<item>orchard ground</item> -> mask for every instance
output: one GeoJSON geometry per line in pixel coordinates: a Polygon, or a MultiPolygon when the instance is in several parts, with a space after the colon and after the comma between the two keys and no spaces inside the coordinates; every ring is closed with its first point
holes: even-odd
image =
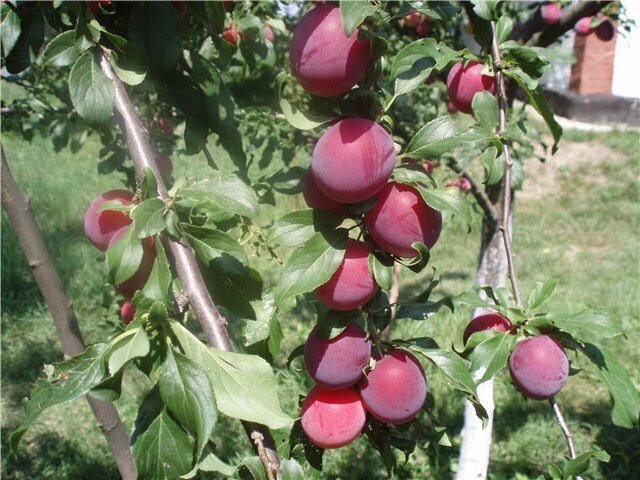
{"type": "MultiPolygon", "coordinates": [[[[551,298],[549,307],[571,311],[589,308],[608,310],[630,336],[628,342],[616,338],[606,344],[629,370],[636,385],[640,384],[640,306],[637,299],[640,280],[640,202],[638,132],[589,133],[567,130],[558,154],[543,168],[530,159],[525,165],[528,175],[523,192],[517,194],[515,242],[519,272],[525,293],[536,279],[560,278],[559,294],[551,298]]],[[[54,328],[13,233],[3,213],[2,224],[2,470],[6,479],[117,479],[117,472],[104,440],[84,400],[52,408],[28,432],[16,457],[10,455],[6,436],[24,418],[20,400],[29,394],[44,365],[62,358],[54,328]]],[[[76,155],[67,150],[54,154],[49,139],[36,137],[30,143],[6,133],[2,142],[16,180],[31,197],[36,217],[72,300],[87,343],[102,341],[123,328],[113,289],[104,283],[103,256],[84,237],[81,220],[90,201],[101,192],[122,187],[120,174],[96,175],[98,140],[92,137],[76,155]]],[[[496,378],[496,417],[490,467],[490,479],[532,479],[546,472],[548,462],[558,462],[567,449],[548,404],[524,399],[511,385],[506,369],[496,378]]],[[[640,478],[640,430],[623,430],[611,425],[608,392],[590,368],[577,377],[572,377],[558,397],[576,441],[577,452],[600,447],[611,453],[612,461],[593,468],[585,479],[640,478]]],[[[447,428],[455,448],[437,447],[416,454],[409,463],[400,467],[397,478],[451,478],[457,458],[463,414],[461,396],[445,385],[437,372],[425,365],[430,390],[435,396],[435,413],[447,428]]],[[[437,294],[452,294],[467,288],[474,278],[479,238],[478,223],[469,235],[461,222],[455,219],[445,223],[441,238],[432,253],[432,262],[443,274],[437,294]]],[[[325,452],[323,478],[339,479],[339,472],[349,472],[349,479],[387,478],[379,456],[361,437],[346,449],[325,452]]],[[[463,331],[469,319],[469,311],[461,308],[453,316],[443,312],[425,322],[397,323],[393,328],[405,338],[430,334],[441,344],[461,344],[463,331]]],[[[312,384],[299,358],[286,370],[286,356],[277,359],[282,389],[279,396],[285,412],[298,415],[298,396],[308,391],[312,384]]],[[[138,401],[150,384],[139,372],[126,371],[122,398],[115,402],[129,430],[133,424],[138,401]]],[[[300,306],[281,320],[285,336],[282,351],[287,354],[304,341],[314,323],[311,313],[300,306]]],[[[251,453],[248,442],[241,432],[240,423],[221,417],[219,455],[230,463],[241,463],[237,452],[251,453]]],[[[205,158],[174,155],[174,175],[194,174],[206,168],[205,158]]],[[[278,209],[265,210],[264,221],[305,206],[301,195],[279,198],[278,209]]],[[[278,281],[279,269],[276,263],[254,257],[271,285],[278,281]]],[[[402,283],[401,297],[415,293],[426,279],[427,273],[402,283]]],[[[236,342],[242,343],[241,327],[233,325],[229,328],[236,342]]],[[[443,181],[444,169],[436,169],[435,176],[443,181]]],[[[216,154],[225,156],[222,150],[210,145],[216,154]]]]}

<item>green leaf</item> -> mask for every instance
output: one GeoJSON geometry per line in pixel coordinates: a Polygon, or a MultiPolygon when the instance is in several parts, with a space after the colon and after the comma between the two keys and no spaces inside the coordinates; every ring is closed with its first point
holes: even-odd
{"type": "Polygon", "coordinates": [[[76,60],[80,53],[76,47],[74,31],[70,30],[62,33],[57,36],[48,44],[43,53],[43,60],[45,64],[53,66],[62,67],[72,65],[76,60]]]}
{"type": "Polygon", "coordinates": [[[107,249],[106,254],[107,264],[110,278],[113,278],[115,284],[118,285],[130,278],[135,274],[140,266],[143,254],[143,248],[141,240],[136,237],[135,232],[133,228],[127,228],[118,241],[107,249]]]}
{"type": "Polygon", "coordinates": [[[206,446],[201,459],[196,465],[191,472],[181,477],[183,479],[187,479],[196,478],[199,471],[206,472],[212,472],[219,473],[226,477],[232,477],[237,471],[238,467],[231,466],[225,463],[219,458],[215,454],[210,446],[206,446]]]}
{"type": "Polygon", "coordinates": [[[600,313],[581,312],[570,316],[563,316],[551,313],[547,314],[557,328],[568,333],[574,337],[583,340],[590,340],[595,337],[612,338],[620,335],[623,333],[619,326],[607,315],[600,313]]]}
{"type": "Polygon", "coordinates": [[[554,292],[558,284],[558,279],[553,279],[545,282],[537,282],[528,297],[527,304],[529,310],[534,310],[541,306],[554,292]]]}
{"type": "Polygon", "coordinates": [[[524,89],[528,96],[530,103],[535,109],[544,119],[553,137],[554,141],[552,149],[552,153],[556,152],[558,148],[558,144],[562,135],[563,130],[559,123],[555,120],[555,117],[547,102],[542,89],[539,85],[533,88],[530,88],[525,77],[520,69],[514,68],[504,69],[504,73],[512,78],[524,89]]]}
{"type": "Polygon", "coordinates": [[[562,470],[563,476],[562,478],[571,479],[587,472],[591,459],[595,459],[604,462],[609,462],[610,458],[609,454],[604,451],[594,451],[585,452],[579,455],[574,459],[568,460],[564,465],[562,470]]]}
{"type": "Polygon", "coordinates": [[[200,456],[212,433],[217,420],[217,410],[211,385],[207,376],[203,369],[191,360],[178,352],[173,353],[170,347],[167,351],[166,359],[160,369],[159,382],[160,393],[163,401],[172,414],[190,431],[195,434],[197,440],[196,457],[200,456]]]}
{"type": "Polygon", "coordinates": [[[447,67],[446,66],[458,56],[458,52],[451,49],[445,44],[437,41],[433,38],[425,38],[413,42],[401,49],[395,57],[391,66],[390,76],[390,80],[394,85],[394,98],[398,96],[409,92],[423,85],[433,70],[440,71],[447,67]]]}
{"type": "Polygon", "coordinates": [[[50,382],[42,380],[38,382],[29,399],[23,401],[26,418],[18,428],[11,433],[10,441],[14,450],[28,428],[36,422],[42,412],[48,408],[63,403],[75,400],[85,395],[94,387],[102,382],[105,376],[105,366],[104,355],[108,348],[108,344],[95,344],[88,347],[86,351],[70,360],[56,364],[49,376],[54,380],[50,382]]]}
{"type": "Polygon", "coordinates": [[[375,280],[378,285],[384,290],[390,290],[392,285],[393,275],[393,263],[386,265],[382,263],[380,259],[373,254],[370,254],[368,261],[370,270],[373,274],[375,280]]]}
{"type": "Polygon", "coordinates": [[[363,314],[358,310],[340,311],[330,310],[318,317],[317,324],[317,332],[319,336],[328,339],[333,339],[342,333],[349,322],[354,322],[363,314]]]}
{"type": "Polygon", "coordinates": [[[472,215],[470,205],[466,197],[457,189],[450,188],[434,189],[427,189],[417,185],[417,189],[426,203],[433,208],[442,212],[448,212],[459,217],[469,225],[472,223],[472,215]]]}
{"type": "Polygon", "coordinates": [[[234,272],[240,275],[244,274],[243,266],[248,266],[248,261],[245,251],[235,238],[222,231],[204,226],[200,227],[184,223],[183,227],[185,234],[200,260],[207,265],[215,260],[224,261],[227,272],[234,272]],[[237,260],[241,264],[238,265],[230,259],[227,261],[224,260],[230,256],[237,260]]]}
{"type": "Polygon", "coordinates": [[[320,232],[328,232],[333,230],[341,224],[344,219],[331,212],[317,209],[306,209],[288,213],[274,223],[273,230],[273,234],[276,241],[282,245],[287,246],[297,246],[304,243],[320,232]]]}
{"type": "Polygon", "coordinates": [[[203,368],[212,385],[217,405],[220,412],[231,417],[262,424],[275,429],[289,427],[294,421],[282,411],[277,398],[277,380],[269,364],[259,356],[224,351],[205,346],[184,327],[176,322],[171,322],[172,331],[176,336],[185,355],[203,368]]]}
{"type": "Polygon", "coordinates": [[[256,193],[235,174],[212,170],[205,179],[183,189],[178,192],[178,203],[188,208],[197,206],[201,208],[223,209],[229,212],[243,216],[252,217],[258,213],[258,203],[256,193]]]}
{"type": "Polygon", "coordinates": [[[7,14],[2,19],[0,31],[0,36],[4,53],[5,56],[9,56],[16,44],[21,34],[21,28],[20,15],[11,8],[3,5],[3,7],[7,9],[7,14]]]}
{"type": "Polygon", "coordinates": [[[300,130],[309,130],[320,126],[333,120],[335,116],[326,116],[302,112],[288,101],[285,96],[285,89],[287,80],[291,78],[287,73],[283,71],[276,76],[276,82],[280,107],[287,121],[294,127],[300,130]]]}
{"type": "Polygon", "coordinates": [[[353,34],[356,29],[365,19],[376,11],[376,7],[371,4],[367,1],[340,0],[340,12],[343,25],[344,34],[349,37],[353,34]]]}
{"type": "Polygon", "coordinates": [[[442,307],[446,307],[450,309],[453,314],[454,307],[450,299],[445,298],[434,302],[430,302],[412,303],[404,305],[400,305],[396,314],[396,318],[399,319],[426,320],[438,312],[442,307]]]}
{"type": "Polygon", "coordinates": [[[500,0],[472,0],[474,12],[481,18],[485,20],[490,21],[495,20],[497,3],[498,4],[500,0]]]}
{"type": "Polygon", "coordinates": [[[112,81],[103,73],[95,59],[93,51],[89,50],[82,54],[76,61],[71,70],[68,82],[71,100],[75,109],[82,118],[90,124],[105,123],[109,118],[113,110],[115,95],[112,81]]]}
{"type": "Polygon", "coordinates": [[[421,338],[414,338],[407,341],[407,348],[423,356],[433,363],[439,370],[443,377],[445,382],[465,394],[474,405],[477,414],[483,418],[487,418],[486,412],[478,400],[476,386],[464,360],[459,356],[453,352],[441,349],[437,345],[431,338],[423,337],[421,338]]]}
{"type": "Polygon", "coordinates": [[[242,172],[246,169],[247,160],[242,141],[242,136],[239,131],[234,117],[235,113],[235,106],[232,95],[225,86],[221,75],[215,65],[199,55],[192,53],[191,58],[193,65],[192,75],[204,93],[204,99],[206,103],[207,121],[212,131],[217,133],[222,147],[227,151],[237,168],[242,172]]]}
{"type": "Polygon", "coordinates": [[[410,142],[405,153],[406,156],[418,159],[425,159],[439,156],[452,149],[460,143],[458,137],[462,132],[453,119],[447,115],[435,119],[429,122],[417,132],[410,142]]]}
{"type": "Polygon", "coordinates": [[[480,126],[489,132],[493,132],[497,129],[499,120],[498,105],[495,96],[483,90],[475,95],[472,102],[472,106],[473,114],[480,126]]]}
{"type": "Polygon", "coordinates": [[[262,299],[250,302],[256,314],[256,319],[253,321],[248,321],[245,328],[245,343],[248,353],[258,354],[272,363],[279,353],[281,343],[284,337],[278,318],[278,310],[275,304],[275,300],[273,292],[269,292],[262,295],[262,299]]]}
{"type": "Polygon", "coordinates": [[[617,358],[605,349],[592,344],[586,344],[580,348],[583,352],[597,368],[597,372],[600,378],[607,386],[613,402],[613,407],[611,415],[613,423],[618,426],[626,428],[633,428],[638,426],[640,413],[640,394],[634,385],[627,371],[617,358]]]}
{"type": "Polygon", "coordinates": [[[317,233],[300,248],[294,252],[286,263],[283,274],[276,291],[276,302],[279,303],[288,298],[301,293],[309,292],[326,283],[337,270],[342,262],[348,237],[346,230],[342,229],[324,233],[317,233]]]}
{"type": "Polygon", "coordinates": [[[285,459],[281,461],[282,475],[283,480],[305,480],[304,472],[301,466],[298,461],[292,458],[293,459],[285,459]]]}
{"type": "Polygon", "coordinates": [[[166,209],[163,201],[158,198],[153,198],[140,202],[133,210],[132,215],[134,223],[134,228],[136,233],[139,238],[145,238],[161,232],[166,228],[166,223],[164,218],[164,214],[166,209]]]}
{"type": "Polygon", "coordinates": [[[129,23],[129,34],[132,41],[140,51],[145,52],[151,67],[155,69],[166,70],[174,68],[182,52],[181,41],[179,31],[179,19],[175,7],[169,2],[140,2],[131,11],[129,23]]]}
{"type": "Polygon", "coordinates": [[[164,408],[143,432],[137,435],[133,448],[139,477],[147,479],[177,480],[184,474],[190,471],[193,463],[193,453],[190,439],[186,432],[171,418],[164,408]]]}
{"type": "Polygon", "coordinates": [[[243,463],[252,476],[253,480],[268,480],[265,470],[264,466],[261,460],[257,455],[252,457],[246,457],[243,459],[243,463]]]}
{"type": "Polygon", "coordinates": [[[119,78],[124,82],[130,85],[138,85],[146,78],[147,70],[146,60],[142,52],[135,45],[124,38],[105,29],[101,28],[101,31],[110,42],[112,47],[111,53],[112,65],[119,78]]]}
{"type": "Polygon", "coordinates": [[[162,242],[155,242],[156,255],[152,269],[148,279],[143,288],[142,292],[147,298],[161,302],[167,303],[167,296],[172,277],[170,268],[162,242]]]}
{"type": "Polygon", "coordinates": [[[7,19],[3,22],[0,31],[2,31],[2,42],[6,37],[9,41],[9,45],[14,42],[12,50],[8,51],[7,46],[3,45],[4,56],[3,63],[9,73],[16,74],[22,72],[31,66],[44,40],[45,32],[45,22],[39,8],[34,6],[27,15],[8,15],[7,19]],[[5,29],[9,30],[5,35],[5,29]],[[14,39],[17,34],[18,36],[17,40],[14,39]],[[16,25],[19,21],[19,27],[16,25]]]}
{"type": "Polygon", "coordinates": [[[148,337],[143,328],[139,327],[131,330],[127,330],[113,340],[112,341],[108,351],[105,356],[108,360],[109,373],[113,375],[119,371],[124,365],[133,359],[146,356],[149,353],[150,345],[148,337]]]}
{"type": "Polygon", "coordinates": [[[503,42],[507,41],[509,37],[513,30],[513,21],[508,15],[502,15],[498,20],[496,24],[496,35],[498,43],[503,48],[503,42]]]}
{"type": "Polygon", "coordinates": [[[509,357],[517,341],[517,336],[506,333],[499,333],[497,332],[477,345],[469,357],[471,364],[470,370],[472,377],[477,384],[483,383],[490,379],[499,371],[506,366],[509,357]]]}
{"type": "Polygon", "coordinates": [[[506,166],[505,158],[502,154],[498,156],[498,149],[494,146],[490,146],[482,153],[480,159],[486,170],[486,175],[485,184],[492,185],[498,183],[503,178],[506,166]]]}

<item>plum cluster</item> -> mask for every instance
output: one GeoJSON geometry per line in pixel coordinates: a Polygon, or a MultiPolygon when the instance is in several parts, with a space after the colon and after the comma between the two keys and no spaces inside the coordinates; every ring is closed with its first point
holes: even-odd
{"type": "MultiPolygon", "coordinates": [[[[581,18],[575,23],[573,28],[576,35],[581,36],[587,36],[595,32],[596,36],[603,41],[611,41],[615,35],[615,28],[613,23],[609,17],[600,12],[596,17],[590,16],[581,18]]],[[[543,22],[548,25],[554,25],[560,22],[563,14],[562,7],[556,3],[552,2],[547,2],[540,7],[540,15],[543,22]]]]}
{"type": "MultiPolygon", "coordinates": [[[[369,267],[369,258],[376,247],[395,257],[413,258],[419,254],[411,245],[419,241],[430,248],[437,242],[442,226],[441,213],[428,206],[415,187],[390,181],[396,162],[396,149],[390,133],[374,121],[362,118],[346,118],[337,122],[321,135],[313,151],[311,164],[302,181],[303,196],[309,207],[331,211],[343,217],[354,217],[357,204],[369,206],[362,219],[368,242],[348,239],[343,261],[329,280],[314,291],[320,304],[334,310],[347,311],[360,308],[373,298],[379,288],[369,267]]],[[[304,356],[306,367],[316,384],[303,402],[301,424],[308,438],[321,448],[339,448],[354,440],[364,427],[368,413],[380,421],[389,424],[401,424],[412,420],[421,409],[427,395],[427,382],[421,365],[411,353],[400,349],[393,349],[375,357],[375,366],[370,370],[372,343],[367,332],[355,323],[349,323],[338,336],[331,338],[322,335],[317,326],[312,329],[305,344],[304,356]]],[[[291,44],[292,71],[304,89],[315,96],[328,97],[345,94],[364,77],[371,59],[371,43],[367,40],[358,40],[357,29],[350,37],[344,34],[339,8],[331,5],[318,5],[303,17],[293,33],[291,44]]]]}
{"type": "Polygon", "coordinates": [[[302,427],[310,441],[321,448],[339,448],[353,441],[363,430],[368,412],[379,421],[394,425],[406,423],[417,416],[426,398],[427,384],[423,368],[413,354],[401,349],[394,349],[377,356],[374,368],[366,372],[370,363],[372,344],[365,331],[354,323],[349,323],[339,335],[331,339],[321,336],[317,327],[313,328],[305,344],[304,357],[306,367],[316,383],[303,402],[301,418],[302,427]]]}
{"type": "MultiPolygon", "coordinates": [[[[124,206],[130,205],[135,197],[132,192],[124,190],[112,190],[98,196],[90,205],[84,216],[84,230],[87,237],[99,250],[105,251],[119,240],[131,226],[132,220],[125,212],[119,210],[103,209],[104,202],[114,201],[124,206]]],[[[138,268],[131,277],[115,286],[116,290],[127,299],[121,309],[121,317],[127,324],[134,318],[135,310],[130,301],[135,292],[143,288],[148,279],[151,272],[156,255],[155,243],[152,237],[143,239],[143,254],[138,268]]]]}

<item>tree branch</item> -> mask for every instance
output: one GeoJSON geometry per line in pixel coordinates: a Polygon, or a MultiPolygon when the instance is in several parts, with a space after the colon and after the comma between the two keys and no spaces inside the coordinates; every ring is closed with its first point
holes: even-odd
{"type": "Polygon", "coordinates": [[[549,45],[555,41],[565,33],[571,29],[580,18],[594,15],[604,7],[609,2],[603,1],[581,1],[564,10],[561,20],[556,25],[547,26],[542,20],[539,10],[525,22],[519,34],[516,38],[520,43],[536,46],[545,47],[549,45]]]}
{"type": "MultiPolygon", "coordinates": [[[[501,69],[502,63],[499,45],[496,34],[496,25],[493,20],[491,24],[492,38],[492,56],[494,71],[496,76],[499,111],[499,118],[498,135],[501,136],[501,141],[506,161],[505,175],[503,179],[503,196],[502,219],[500,227],[502,234],[506,253],[510,278],[515,301],[518,306],[522,306],[519,284],[517,277],[511,237],[508,227],[511,207],[511,171],[513,164],[508,143],[502,136],[506,128],[507,99],[506,95],[504,75],[501,69]]],[[[557,404],[553,396],[549,400],[567,442],[571,458],[576,458],[575,449],[573,445],[572,436],[557,404]]]]}
{"type": "MultiPolygon", "coordinates": [[[[75,357],[84,351],[85,347],[71,302],[65,292],[62,281],[54,265],[32,211],[29,198],[22,192],[13,177],[5,158],[4,149],[0,146],[1,203],[18,238],[29,266],[52,316],[64,355],[68,358],[75,357]]],[[[117,411],[111,402],[98,400],[87,395],[86,399],[109,445],[121,477],[126,480],[133,480],[137,478],[136,468],[130,445],[130,438],[121,421],[117,411]]]]}
{"type": "MultiPolygon", "coordinates": [[[[193,252],[187,239],[163,236],[163,240],[171,254],[173,266],[189,301],[190,306],[198,320],[209,345],[224,351],[232,351],[232,347],[226,327],[227,321],[221,314],[212,299],[207,289],[193,252]]],[[[131,154],[138,177],[142,177],[144,168],[150,168],[156,177],[159,197],[164,201],[171,200],[160,173],[148,139],[148,133],[138,117],[123,84],[113,71],[107,53],[104,53],[100,62],[102,71],[113,83],[115,91],[115,107],[124,124],[128,147],[131,154]]],[[[280,476],[280,463],[274,441],[267,427],[247,422],[242,422],[252,443],[259,455],[258,445],[254,444],[252,436],[255,431],[263,437],[262,443],[269,462],[263,464],[267,473],[275,471],[278,477],[280,476]]]]}
{"type": "Polygon", "coordinates": [[[486,193],[475,180],[466,170],[458,168],[455,164],[455,162],[449,162],[448,165],[454,172],[468,180],[471,187],[471,192],[478,204],[481,208],[485,217],[490,221],[497,225],[500,223],[498,214],[491,200],[486,193]]]}

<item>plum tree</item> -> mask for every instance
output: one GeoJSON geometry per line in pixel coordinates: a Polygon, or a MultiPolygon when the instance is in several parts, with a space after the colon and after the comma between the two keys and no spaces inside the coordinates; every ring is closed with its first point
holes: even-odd
{"type": "Polygon", "coordinates": [[[465,67],[461,62],[456,63],[451,69],[447,78],[447,89],[450,102],[460,111],[464,113],[472,113],[472,102],[475,94],[482,91],[486,91],[492,94],[495,94],[495,77],[482,74],[483,65],[477,62],[470,61],[465,67]]]}
{"type": "Polygon", "coordinates": [[[341,311],[348,311],[362,306],[373,297],[378,287],[369,268],[368,258],[372,250],[370,246],[362,242],[350,239],[347,243],[343,261],[337,270],[327,282],[315,290],[316,297],[321,303],[330,308],[341,311]]]}
{"type": "Polygon", "coordinates": [[[548,25],[553,25],[558,23],[562,17],[562,8],[555,3],[551,2],[541,5],[540,11],[541,17],[544,23],[548,25]]]}
{"type": "Polygon", "coordinates": [[[348,216],[349,212],[346,205],[335,201],[325,195],[318,187],[313,176],[312,170],[307,170],[302,179],[302,191],[305,201],[310,208],[322,209],[332,211],[340,215],[348,216]]]}
{"type": "Polygon", "coordinates": [[[576,22],[573,28],[576,35],[581,36],[587,36],[591,34],[595,29],[591,26],[591,22],[594,17],[583,17],[576,22]]]}
{"type": "Polygon", "coordinates": [[[547,335],[540,336],[526,339],[519,342],[514,349],[509,359],[509,368],[511,376],[516,387],[522,394],[531,399],[542,400],[550,398],[559,392],[567,381],[569,370],[569,361],[562,347],[558,341],[547,335]]]}
{"type": "Polygon", "coordinates": [[[128,298],[122,305],[120,310],[120,314],[123,321],[127,324],[131,322],[134,318],[136,310],[132,305],[130,300],[128,298]]]}
{"type": "Polygon", "coordinates": [[[376,418],[382,422],[395,425],[405,423],[415,418],[423,405],[427,394],[427,384],[424,371],[418,360],[411,353],[401,349],[394,349],[378,359],[373,369],[366,376],[360,385],[360,393],[366,409],[376,418]]]}
{"type": "Polygon", "coordinates": [[[314,95],[324,97],[337,96],[347,92],[364,77],[371,59],[371,46],[369,41],[358,41],[358,28],[348,38],[344,33],[339,7],[330,5],[319,5],[303,16],[293,32],[290,47],[290,56],[293,73],[305,90],[314,95]]]}
{"type": "Polygon", "coordinates": [[[98,249],[105,251],[108,247],[110,241],[116,232],[127,225],[131,224],[132,220],[125,212],[113,210],[107,210],[101,211],[101,207],[106,201],[115,200],[119,201],[123,205],[129,205],[134,197],[134,193],[124,190],[113,190],[102,194],[92,201],[84,217],[84,230],[87,237],[98,249]]]}
{"type": "Polygon", "coordinates": [[[411,245],[416,242],[422,242],[429,248],[433,247],[439,237],[442,226],[442,217],[440,212],[427,205],[418,191],[410,185],[394,183],[389,183],[377,196],[377,201],[373,208],[366,213],[364,217],[366,226],[373,239],[382,249],[391,254],[400,257],[414,258],[418,253],[411,245]]]}
{"type": "MultiPolygon", "coordinates": [[[[147,281],[151,272],[156,255],[155,242],[152,237],[144,238],[143,244],[143,254],[138,268],[134,274],[129,278],[116,286],[116,290],[127,299],[131,299],[137,291],[143,288],[147,281]]],[[[109,247],[113,246],[119,240],[129,227],[128,225],[121,228],[114,233],[109,243],[109,247]]]]}
{"type": "Polygon", "coordinates": [[[316,384],[311,390],[302,404],[301,423],[303,429],[309,440],[319,447],[324,448],[338,448],[346,445],[351,442],[362,432],[366,419],[366,411],[360,396],[354,389],[328,390],[316,384]]]}
{"type": "Polygon", "coordinates": [[[328,389],[343,389],[354,385],[361,378],[364,368],[368,365],[371,354],[371,341],[367,339],[367,334],[363,329],[353,323],[349,323],[341,334],[332,339],[325,338],[320,335],[316,326],[312,329],[305,344],[304,358],[307,369],[316,383],[328,389]]]}
{"type": "Polygon", "coordinates": [[[466,344],[471,335],[477,332],[491,329],[502,332],[508,332],[513,326],[509,319],[498,313],[494,312],[490,312],[474,317],[467,326],[463,334],[463,342],[466,344]]]}
{"type": "Polygon", "coordinates": [[[317,185],[323,193],[337,202],[346,203],[355,203],[368,199],[383,188],[391,176],[396,160],[396,154],[393,139],[385,129],[371,120],[359,118],[347,118],[336,123],[321,136],[314,148],[310,167],[317,185]]]}

